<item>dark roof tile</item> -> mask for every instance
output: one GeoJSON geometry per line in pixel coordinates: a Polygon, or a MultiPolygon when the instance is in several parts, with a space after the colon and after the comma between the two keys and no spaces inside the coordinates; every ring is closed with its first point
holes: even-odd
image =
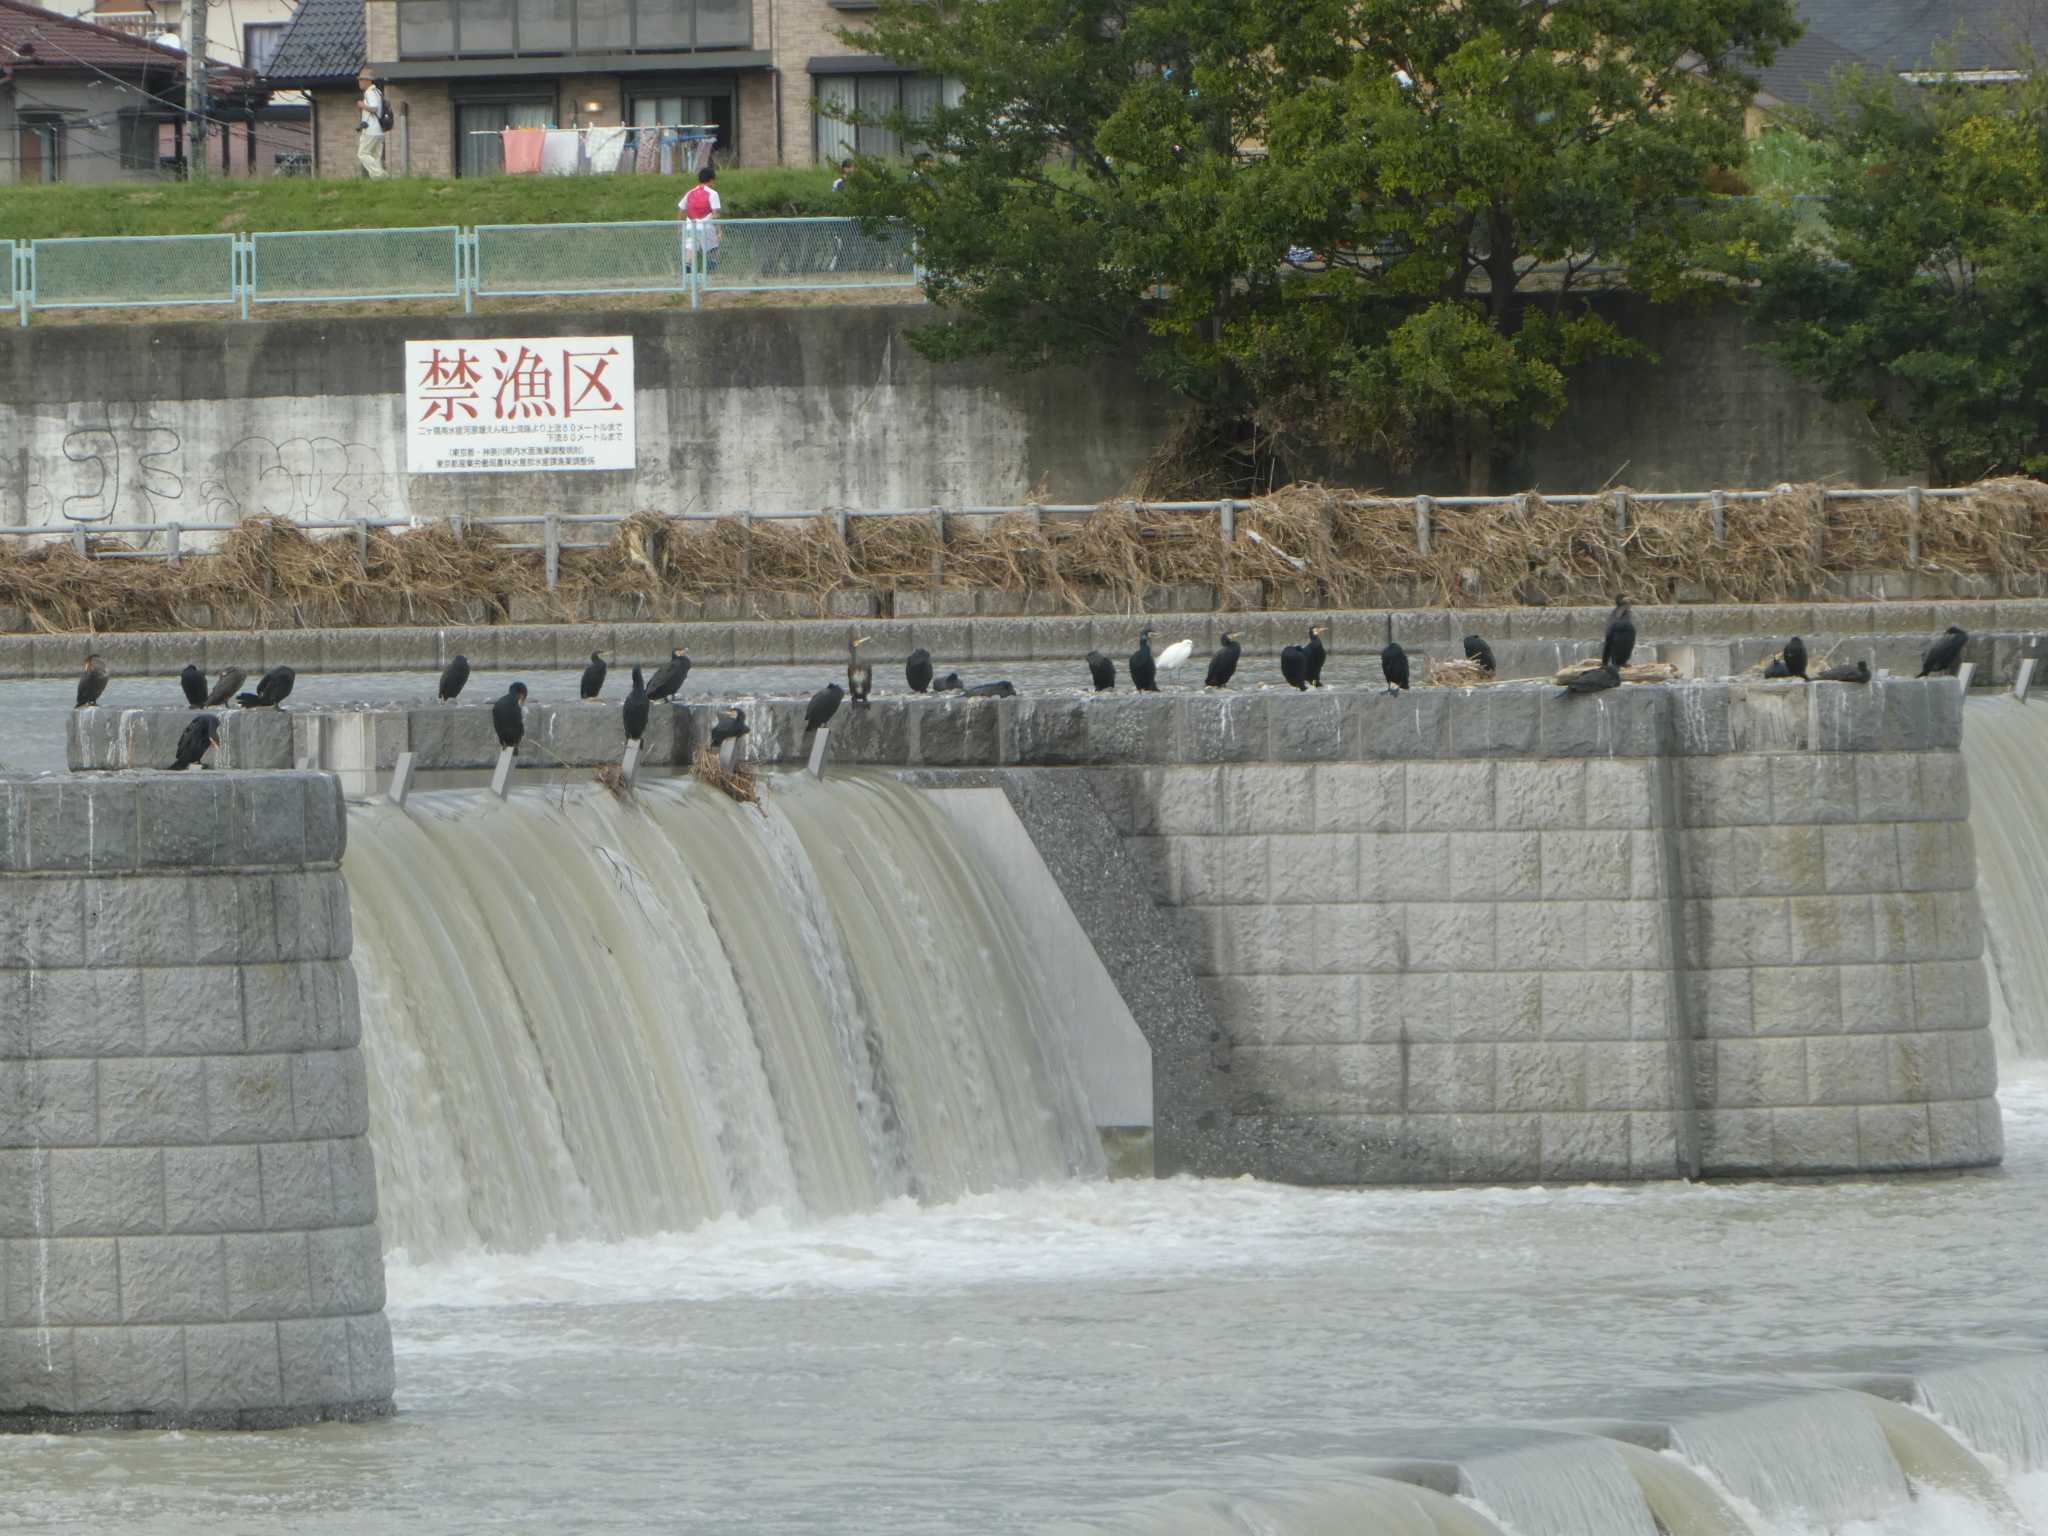
{"type": "Polygon", "coordinates": [[[265,77],[275,83],[308,83],[325,80],[353,81],[366,61],[367,53],[363,0],[301,0],[265,77]]]}

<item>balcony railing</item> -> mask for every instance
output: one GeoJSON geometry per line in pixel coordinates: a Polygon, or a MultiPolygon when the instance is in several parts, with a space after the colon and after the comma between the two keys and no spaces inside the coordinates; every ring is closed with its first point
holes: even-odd
{"type": "Polygon", "coordinates": [[[605,0],[597,4],[560,0],[400,0],[398,50],[402,60],[551,57],[657,52],[679,53],[752,47],[752,0],[605,0]]]}

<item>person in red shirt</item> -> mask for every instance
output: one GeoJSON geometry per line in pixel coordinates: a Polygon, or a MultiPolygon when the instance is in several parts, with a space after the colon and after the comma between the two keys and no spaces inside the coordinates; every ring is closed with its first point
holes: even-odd
{"type": "Polygon", "coordinates": [[[685,254],[689,257],[701,251],[705,258],[705,271],[715,270],[720,239],[717,222],[722,206],[715,184],[715,168],[708,166],[698,173],[698,181],[678,204],[679,216],[682,222],[685,254]]]}

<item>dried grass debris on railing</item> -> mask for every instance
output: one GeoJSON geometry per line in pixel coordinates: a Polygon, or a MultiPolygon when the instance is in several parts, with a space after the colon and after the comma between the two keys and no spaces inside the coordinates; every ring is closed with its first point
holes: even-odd
{"type": "Polygon", "coordinates": [[[1117,500],[1086,511],[688,519],[649,510],[627,517],[600,548],[561,551],[556,586],[550,588],[535,526],[433,520],[402,530],[369,529],[317,536],[283,518],[251,517],[227,533],[218,551],[166,561],[164,534],[91,540],[94,558],[71,542],[0,538],[0,608],[17,608],[38,631],[479,621],[522,611],[573,619],[597,596],[689,599],[725,593],[798,594],[826,613],[833,593],[966,588],[1044,595],[1071,612],[1146,608],[1164,587],[1209,587],[1219,603],[1370,607],[1413,602],[1475,606],[1593,599],[1624,591],[1639,601],[1761,601],[1825,597],[1836,572],[1917,569],[1980,577],[1991,591],[2011,591],[2048,568],[2048,484],[2009,479],[1921,499],[1916,518],[1905,494],[1840,496],[1814,484],[1724,497],[1719,519],[1708,497],[1668,501],[1614,488],[1596,497],[1550,499],[1531,493],[1454,505],[1305,484],[1234,504],[1235,539],[1226,540],[1214,506],[1170,508],[1117,500]]]}
{"type": "Polygon", "coordinates": [[[858,585],[889,589],[926,589],[938,584],[944,553],[941,515],[935,510],[922,516],[851,517],[848,521],[849,567],[858,585]]]}

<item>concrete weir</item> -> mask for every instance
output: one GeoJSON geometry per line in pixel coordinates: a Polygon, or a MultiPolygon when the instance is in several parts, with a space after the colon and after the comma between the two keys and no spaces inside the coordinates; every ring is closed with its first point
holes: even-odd
{"type": "Polygon", "coordinates": [[[394,1384],[363,1070],[348,896],[340,873],[346,814],[337,781],[311,772],[218,772],[0,781],[0,1253],[4,1253],[4,1326],[0,1326],[0,1429],[277,1426],[389,1414],[394,1384]]]}
{"type": "MultiPolygon", "coordinates": [[[[1158,1168],[1318,1183],[1450,1182],[1895,1172],[1990,1165],[2002,1152],[1957,681],[1892,679],[1866,687],[1728,682],[1636,686],[1576,699],[1539,684],[1387,695],[1376,690],[880,698],[833,721],[832,771],[889,769],[934,787],[1001,787],[1150,1046],[1158,1168]]],[[[484,768],[493,749],[482,709],[414,709],[326,735],[375,756],[321,759],[366,794],[402,750],[424,771],[484,768]]],[[[530,711],[528,732],[548,746],[534,769],[616,762],[623,745],[616,707],[559,704],[530,711]]],[[[137,722],[90,710],[76,717],[73,766],[120,769],[123,742],[163,744],[183,713],[137,722]]],[[[791,769],[807,761],[802,698],[750,700],[749,759],[791,769]]],[[[711,725],[711,705],[658,710],[649,762],[680,765],[711,725]]]]}

